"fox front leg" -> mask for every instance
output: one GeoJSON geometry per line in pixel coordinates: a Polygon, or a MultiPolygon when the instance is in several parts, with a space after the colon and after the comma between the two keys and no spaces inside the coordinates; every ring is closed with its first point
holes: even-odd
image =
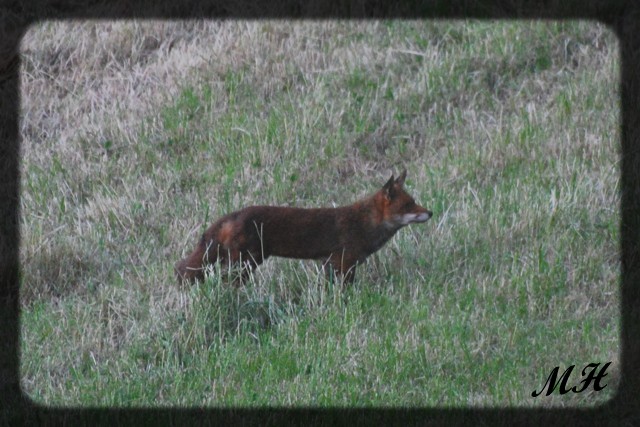
{"type": "Polygon", "coordinates": [[[338,257],[332,256],[328,261],[328,267],[327,272],[328,278],[332,278],[332,273],[335,272],[337,277],[341,277],[343,284],[351,284],[355,279],[356,266],[356,262],[350,259],[345,259],[342,257],[338,257]]]}

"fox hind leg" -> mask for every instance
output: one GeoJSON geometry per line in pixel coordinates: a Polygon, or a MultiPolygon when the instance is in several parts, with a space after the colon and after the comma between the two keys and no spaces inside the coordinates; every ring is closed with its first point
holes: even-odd
{"type": "Polygon", "coordinates": [[[246,283],[249,280],[251,273],[264,261],[261,255],[250,250],[230,249],[232,250],[226,250],[225,256],[220,255],[221,266],[227,267],[227,272],[231,283],[236,286],[246,283]]]}
{"type": "Polygon", "coordinates": [[[218,260],[218,252],[219,246],[216,241],[212,239],[207,241],[206,237],[203,235],[193,252],[179,262],[175,266],[175,270],[179,283],[185,280],[192,282],[197,280],[204,281],[204,271],[207,266],[214,263],[218,260]]]}

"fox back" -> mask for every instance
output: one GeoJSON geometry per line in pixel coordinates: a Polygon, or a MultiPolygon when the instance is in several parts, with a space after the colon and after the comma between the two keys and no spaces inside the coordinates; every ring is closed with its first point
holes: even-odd
{"type": "Polygon", "coordinates": [[[315,259],[325,261],[348,282],[353,282],[356,265],[383,246],[399,229],[411,223],[425,222],[432,216],[432,212],[415,203],[414,199],[404,190],[406,170],[396,179],[392,176],[383,187],[374,194],[351,205],[334,208],[302,208],[263,206],[250,206],[222,217],[206,230],[192,253],[176,264],[176,271],[179,281],[203,279],[205,266],[219,262],[243,265],[243,277],[270,256],[303,259],[315,259]]]}

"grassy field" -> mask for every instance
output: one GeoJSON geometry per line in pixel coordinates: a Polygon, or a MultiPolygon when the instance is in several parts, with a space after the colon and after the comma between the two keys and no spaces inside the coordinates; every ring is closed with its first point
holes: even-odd
{"type": "Polygon", "coordinates": [[[22,43],[21,377],[24,392],[41,404],[72,406],[455,406],[589,406],[605,402],[615,393],[619,359],[619,166],[619,68],[617,39],[605,26],[587,22],[395,21],[391,22],[131,22],[41,23],[31,28],[22,43]],[[406,227],[359,269],[355,284],[344,289],[327,280],[316,262],[272,259],[259,268],[249,282],[238,289],[226,286],[217,269],[198,286],[178,287],[172,269],[175,262],[193,248],[201,232],[219,216],[252,203],[311,207],[347,204],[369,194],[406,166],[408,191],[435,215],[429,222],[406,227]],[[587,363],[612,361],[604,391],[533,398],[555,366],[578,365],[572,386],[587,363]]]}

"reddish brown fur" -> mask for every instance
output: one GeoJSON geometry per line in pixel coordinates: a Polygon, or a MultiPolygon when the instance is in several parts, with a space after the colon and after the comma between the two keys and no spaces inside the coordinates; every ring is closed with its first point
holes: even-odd
{"type": "Polygon", "coordinates": [[[271,255],[290,258],[326,260],[333,269],[341,274],[346,282],[353,282],[356,266],[381,247],[403,226],[413,222],[424,222],[433,215],[430,211],[416,204],[411,196],[405,192],[403,186],[406,175],[405,170],[397,180],[393,177],[376,193],[351,205],[335,208],[318,208],[308,209],[287,207],[253,206],[225,215],[207,229],[193,252],[175,265],[179,280],[203,280],[205,266],[217,262],[236,264],[242,261],[246,270],[255,268],[271,255]]]}

